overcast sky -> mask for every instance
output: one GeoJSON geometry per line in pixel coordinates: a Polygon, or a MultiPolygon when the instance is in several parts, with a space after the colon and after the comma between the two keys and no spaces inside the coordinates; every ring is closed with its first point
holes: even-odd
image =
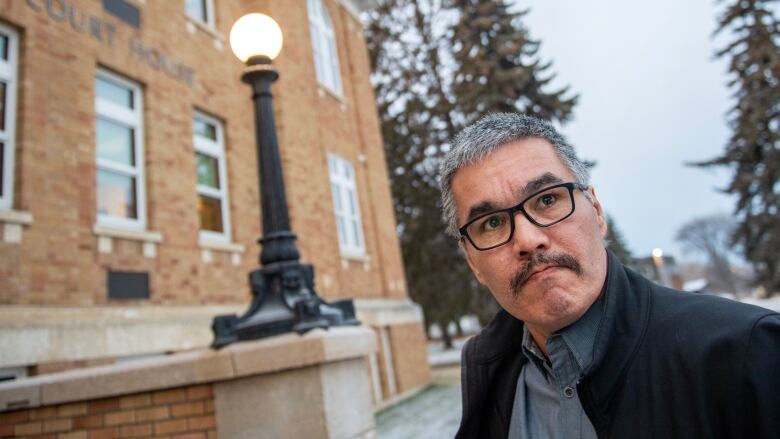
{"type": "Polygon", "coordinates": [[[517,0],[519,4],[531,8],[524,21],[534,39],[541,40],[540,54],[543,60],[552,61],[557,85],[570,85],[580,96],[573,121],[562,128],[583,158],[598,162],[592,173],[592,182],[606,211],[612,215],[635,256],[647,256],[655,246],[679,258],[684,255],[674,239],[677,229],[692,218],[713,213],[733,211],[734,199],[716,191],[728,184],[730,171],[715,171],[686,166],[685,162],[712,158],[721,153],[729,136],[725,115],[730,105],[725,60],[713,60],[714,49],[722,46],[724,38],[711,39],[720,6],[713,0],[593,0],[517,0]]]}

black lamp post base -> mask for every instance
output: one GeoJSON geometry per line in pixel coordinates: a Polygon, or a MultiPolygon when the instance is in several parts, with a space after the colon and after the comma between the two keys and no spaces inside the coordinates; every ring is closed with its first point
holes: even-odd
{"type": "Polygon", "coordinates": [[[303,333],[316,328],[327,328],[331,326],[358,325],[352,300],[341,300],[330,304],[319,298],[313,288],[314,282],[313,266],[293,261],[270,264],[250,273],[249,277],[253,298],[250,308],[240,317],[233,315],[224,315],[215,317],[212,326],[215,337],[211,347],[218,348],[237,341],[258,339],[293,331],[303,333]]]}

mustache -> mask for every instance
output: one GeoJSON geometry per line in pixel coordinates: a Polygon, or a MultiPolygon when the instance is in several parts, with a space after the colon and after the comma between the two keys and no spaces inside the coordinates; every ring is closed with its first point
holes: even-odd
{"type": "Polygon", "coordinates": [[[515,298],[519,295],[521,287],[524,285],[539,266],[556,266],[572,270],[577,276],[581,276],[582,272],[581,264],[571,255],[564,253],[535,253],[529,260],[512,278],[510,282],[510,290],[515,298]]]}

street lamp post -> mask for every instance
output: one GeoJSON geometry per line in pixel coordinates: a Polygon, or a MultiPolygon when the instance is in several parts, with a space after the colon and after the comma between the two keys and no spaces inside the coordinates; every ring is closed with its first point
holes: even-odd
{"type": "Polygon", "coordinates": [[[215,316],[212,326],[215,337],[212,346],[218,348],[236,341],[260,338],[293,331],[302,333],[314,328],[326,328],[330,326],[358,324],[352,300],[342,300],[329,304],[320,299],[315,292],[313,265],[299,263],[300,255],[295,243],[296,235],[291,231],[272,103],[271,84],[280,77],[271,63],[282,47],[282,33],[277,23],[266,15],[253,13],[240,18],[230,31],[230,43],[235,55],[247,65],[241,80],[251,86],[255,112],[256,145],[262,213],[263,236],[259,239],[262,249],[260,256],[260,268],[251,272],[249,278],[253,298],[249,308],[240,318],[236,315],[215,316]]]}
{"type": "Polygon", "coordinates": [[[659,280],[663,286],[671,287],[671,282],[667,271],[665,265],[663,257],[663,251],[659,248],[654,248],[651,253],[653,263],[655,267],[658,274],[659,280]]]}

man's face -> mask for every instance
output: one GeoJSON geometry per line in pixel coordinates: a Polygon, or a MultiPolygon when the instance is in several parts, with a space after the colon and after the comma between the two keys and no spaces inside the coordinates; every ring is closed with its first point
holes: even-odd
{"type": "MultiPolygon", "coordinates": [[[[532,329],[549,334],[569,325],[581,317],[598,297],[606,278],[606,254],[603,244],[606,228],[604,214],[592,188],[588,188],[591,200],[580,190],[574,189],[575,210],[572,215],[563,221],[548,227],[539,227],[533,224],[521,213],[514,215],[515,229],[512,239],[502,246],[484,251],[476,250],[468,240],[462,241],[468,262],[480,283],[488,287],[501,306],[515,317],[525,322],[532,329]]],[[[548,141],[536,138],[528,138],[499,147],[481,162],[464,167],[457,171],[452,180],[452,188],[456,204],[459,227],[487,209],[502,209],[514,206],[536,191],[558,183],[575,181],[575,177],[561,161],[548,141]]]]}

